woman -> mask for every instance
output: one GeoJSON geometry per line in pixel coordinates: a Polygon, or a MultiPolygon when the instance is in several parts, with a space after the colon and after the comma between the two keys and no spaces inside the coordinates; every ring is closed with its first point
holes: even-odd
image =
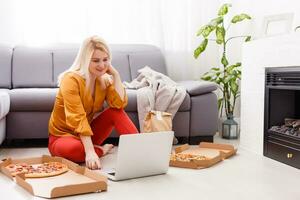
{"type": "Polygon", "coordinates": [[[107,154],[113,145],[109,144],[99,147],[110,134],[114,127],[119,134],[125,134],[138,133],[137,129],[123,109],[127,104],[128,99],[119,74],[117,70],[111,65],[111,53],[106,43],[100,37],[94,36],[84,41],[72,66],[67,70],[58,76],[58,81],[59,89],[49,123],[49,143],[48,147],[50,152],[53,156],[58,156],[66,158],[75,162],[85,162],[87,167],[91,169],[97,169],[101,168],[99,157],[107,154]],[[104,101],[110,106],[95,118],[95,114],[101,110],[104,101]]]}

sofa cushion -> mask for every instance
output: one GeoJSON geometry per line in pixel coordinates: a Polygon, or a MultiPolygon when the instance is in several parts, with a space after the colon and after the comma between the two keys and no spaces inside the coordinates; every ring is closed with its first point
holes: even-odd
{"type": "Polygon", "coordinates": [[[53,75],[54,80],[53,85],[57,87],[57,81],[58,75],[69,68],[70,68],[74,61],[77,54],[78,48],[74,48],[70,49],[59,49],[53,50],[53,75]]]}
{"type": "Polygon", "coordinates": [[[11,101],[10,111],[12,112],[21,111],[45,111],[52,112],[53,107],[54,105],[56,94],[58,90],[57,88],[23,88],[21,89],[14,89],[9,91],[9,93],[11,101]]]}
{"type": "MultiPolygon", "coordinates": [[[[19,111],[47,111],[51,112],[54,106],[55,98],[58,88],[21,88],[17,89],[9,90],[10,102],[10,111],[14,112],[19,111]]],[[[128,104],[125,110],[131,112],[137,112],[137,90],[127,89],[128,100],[128,104]]],[[[190,98],[188,94],[187,94],[184,100],[179,109],[179,111],[190,111],[190,98]]]]}
{"type": "Polygon", "coordinates": [[[16,47],[14,50],[13,59],[12,76],[13,88],[17,88],[40,87],[40,88],[53,87],[53,75],[52,54],[49,50],[36,48],[22,47],[16,47]]]}
{"type": "Polygon", "coordinates": [[[11,88],[11,61],[13,49],[11,47],[5,46],[1,46],[0,49],[0,67],[1,71],[0,76],[0,87],[3,88],[11,88]]]}
{"type": "Polygon", "coordinates": [[[152,68],[152,69],[156,71],[164,74],[167,75],[166,64],[165,66],[165,61],[162,54],[159,50],[155,51],[143,52],[134,53],[130,53],[129,56],[129,60],[131,72],[132,79],[134,79],[136,78],[138,74],[138,70],[146,66],[148,66],[152,68]]]}
{"type": "MultiPolygon", "coordinates": [[[[126,89],[128,97],[128,104],[125,110],[131,112],[137,112],[137,90],[131,89],[126,89]]],[[[190,109],[190,97],[187,93],[186,96],[178,111],[189,111],[190,109]]]]}
{"type": "Polygon", "coordinates": [[[186,88],[187,92],[192,96],[196,96],[202,94],[209,93],[217,89],[217,85],[214,83],[206,81],[197,81],[190,80],[186,81],[179,81],[178,83],[186,88]]]}
{"type": "Polygon", "coordinates": [[[116,68],[116,69],[119,73],[121,77],[122,81],[131,81],[131,77],[130,70],[128,54],[127,53],[117,52],[112,52],[112,66],[116,68]]]}
{"type": "Polygon", "coordinates": [[[125,109],[127,111],[132,112],[136,112],[137,110],[137,90],[131,89],[126,89],[127,94],[128,98],[128,103],[125,109]]]}

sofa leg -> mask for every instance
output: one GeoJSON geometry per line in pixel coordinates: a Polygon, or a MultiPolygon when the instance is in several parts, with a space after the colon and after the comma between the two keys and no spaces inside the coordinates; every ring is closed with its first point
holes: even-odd
{"type": "Polygon", "coordinates": [[[189,142],[188,137],[176,137],[178,141],[178,144],[185,144],[189,142]]]}
{"type": "MultiPolygon", "coordinates": [[[[178,144],[185,144],[187,143],[191,145],[197,145],[201,142],[213,142],[213,136],[195,136],[190,138],[186,137],[176,137],[178,140],[178,144]]],[[[119,141],[119,138],[117,137],[115,138],[109,138],[104,141],[103,144],[108,143],[112,144],[117,146],[119,141]]]]}
{"type": "Polygon", "coordinates": [[[7,147],[11,146],[12,142],[12,140],[10,139],[5,139],[1,145],[0,147],[7,147]]]}
{"type": "Polygon", "coordinates": [[[213,142],[213,136],[192,136],[194,137],[190,137],[189,140],[189,144],[192,145],[197,145],[201,142],[213,142]]]}

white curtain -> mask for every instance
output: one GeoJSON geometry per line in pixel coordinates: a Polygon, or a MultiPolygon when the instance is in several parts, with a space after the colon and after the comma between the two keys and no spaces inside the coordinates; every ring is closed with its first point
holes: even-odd
{"type": "Polygon", "coordinates": [[[98,35],[102,37],[109,43],[127,43],[151,44],[159,47],[165,55],[169,74],[174,80],[195,79],[199,79],[200,75],[212,66],[218,64],[218,48],[214,46],[209,47],[202,59],[195,60],[193,57],[193,51],[201,41],[195,34],[201,25],[208,22],[211,18],[216,16],[218,8],[224,2],[217,0],[125,0],[27,0],[0,0],[0,43],[5,43],[13,46],[22,44],[23,45],[37,46],[54,43],[79,43],[86,37],[92,35],[98,35]]]}

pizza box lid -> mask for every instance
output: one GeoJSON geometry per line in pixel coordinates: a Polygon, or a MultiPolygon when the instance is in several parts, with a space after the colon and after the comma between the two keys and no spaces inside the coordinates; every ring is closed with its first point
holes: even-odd
{"type": "Polygon", "coordinates": [[[234,145],[226,144],[213,143],[207,142],[201,142],[199,145],[200,148],[204,148],[215,149],[220,151],[222,156],[222,159],[226,159],[236,154],[237,150],[238,149],[233,146],[234,145]]]}
{"type": "Polygon", "coordinates": [[[32,194],[36,196],[48,198],[53,198],[57,197],[73,195],[86,193],[106,191],[107,189],[107,178],[100,174],[79,165],[73,162],[63,158],[59,157],[53,157],[46,155],[42,155],[44,156],[38,157],[19,159],[13,159],[9,158],[4,160],[0,165],[0,171],[13,180],[19,185],[32,194]],[[12,163],[20,163],[24,162],[30,164],[38,164],[51,161],[54,162],[60,162],[68,165],[69,171],[60,175],[50,177],[40,178],[26,178],[24,173],[19,174],[14,178],[5,167],[12,163]]]}
{"type": "Polygon", "coordinates": [[[207,156],[205,157],[209,158],[205,160],[192,160],[188,162],[170,160],[170,166],[186,168],[198,169],[205,168],[209,167],[235,154],[238,151],[232,145],[224,144],[220,144],[204,142],[202,142],[197,146],[190,146],[186,144],[179,146],[174,149],[174,153],[182,153],[207,156]]]}

